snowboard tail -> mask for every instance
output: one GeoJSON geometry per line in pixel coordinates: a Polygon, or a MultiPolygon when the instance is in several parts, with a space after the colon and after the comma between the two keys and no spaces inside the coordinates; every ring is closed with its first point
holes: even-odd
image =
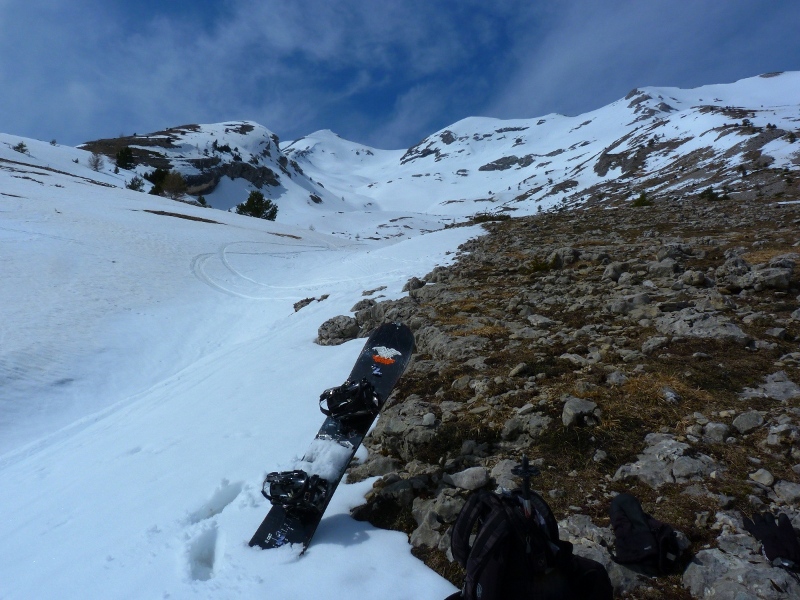
{"type": "Polygon", "coordinates": [[[320,396],[320,408],[326,418],[296,470],[270,473],[264,481],[262,494],[274,504],[248,544],[266,549],[291,544],[303,544],[303,550],[308,547],[330,501],[356,451],[409,362],[414,346],[413,334],[406,325],[395,323],[388,323],[380,326],[370,335],[351,372],[343,385],[326,391],[320,396]]]}

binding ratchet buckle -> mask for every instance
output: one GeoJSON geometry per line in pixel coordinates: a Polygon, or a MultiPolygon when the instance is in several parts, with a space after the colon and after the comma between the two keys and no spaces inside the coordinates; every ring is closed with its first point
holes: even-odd
{"type": "Polygon", "coordinates": [[[356,420],[366,417],[372,418],[379,412],[381,404],[379,396],[370,382],[365,378],[358,382],[347,381],[341,386],[326,390],[321,394],[319,404],[321,412],[326,415],[340,421],[356,420]]]}
{"type": "Polygon", "coordinates": [[[262,494],[274,505],[281,506],[288,511],[309,512],[320,512],[328,495],[328,488],[327,481],[317,475],[308,475],[304,470],[292,470],[294,471],[275,472],[269,473],[264,481],[262,488],[262,494]]]}

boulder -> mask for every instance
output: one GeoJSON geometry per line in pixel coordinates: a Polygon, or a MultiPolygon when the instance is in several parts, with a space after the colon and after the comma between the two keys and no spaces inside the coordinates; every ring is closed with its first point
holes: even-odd
{"type": "Polygon", "coordinates": [[[663,335],[705,339],[710,339],[733,342],[740,345],[747,345],[753,340],[737,326],[725,318],[714,314],[697,312],[694,308],[687,308],[658,318],[655,322],[656,329],[663,335]]]}
{"type": "Polygon", "coordinates": [[[601,412],[596,403],[572,396],[567,396],[562,412],[562,423],[566,427],[578,424],[595,425],[599,423],[601,412]]]}
{"type": "Polygon", "coordinates": [[[357,338],[360,330],[359,324],[355,318],[343,315],[332,318],[324,322],[318,329],[318,336],[315,342],[320,345],[338,345],[357,338]]]}
{"type": "Polygon", "coordinates": [[[745,412],[737,416],[733,421],[733,426],[739,433],[744,434],[749,433],[764,424],[764,418],[760,412],[754,410],[745,412]]]}

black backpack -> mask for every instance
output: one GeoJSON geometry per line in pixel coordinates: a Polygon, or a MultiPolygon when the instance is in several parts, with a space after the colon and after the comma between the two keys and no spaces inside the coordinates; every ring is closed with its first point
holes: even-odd
{"type": "Polygon", "coordinates": [[[611,523],[615,536],[615,552],[612,556],[616,562],[628,565],[638,565],[646,574],[666,574],[674,572],[679,561],[681,552],[675,532],[671,526],[652,517],[644,511],[639,500],[630,494],[622,493],[613,499],[610,506],[611,523]]]}
{"type": "Polygon", "coordinates": [[[452,528],[451,548],[454,559],[467,571],[463,590],[446,600],[612,600],[613,590],[605,568],[595,561],[573,555],[571,543],[559,540],[558,526],[552,511],[540,495],[530,490],[530,478],[539,471],[528,463],[527,457],[523,457],[522,463],[512,471],[523,479],[523,489],[499,495],[485,491],[477,492],[468,499],[452,528]],[[474,539],[471,533],[477,528],[474,539]]]}
{"type": "Polygon", "coordinates": [[[531,515],[527,518],[524,512],[521,492],[499,495],[483,490],[472,495],[462,509],[453,527],[451,547],[454,559],[467,571],[462,596],[466,600],[484,600],[550,597],[542,594],[544,589],[553,591],[552,598],[571,598],[568,573],[572,547],[570,543],[559,541],[556,521],[547,503],[536,492],[530,492],[531,515]],[[477,527],[474,541],[470,542],[473,530],[477,527]]]}

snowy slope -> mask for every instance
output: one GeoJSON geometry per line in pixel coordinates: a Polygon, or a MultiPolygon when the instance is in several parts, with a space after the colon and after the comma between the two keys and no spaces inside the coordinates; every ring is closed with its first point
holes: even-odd
{"type": "Polygon", "coordinates": [[[632,197],[642,192],[679,195],[694,191],[701,185],[741,187],[739,165],[757,168],[760,156],[753,158],[755,150],[776,168],[800,166],[800,145],[787,139],[800,128],[800,71],[749,78],[730,84],[711,85],[689,90],[649,87],[634,90],[625,98],[586,114],[573,117],[553,114],[531,119],[504,120],[476,117],[464,119],[431,135],[406,151],[378,151],[342,140],[327,132],[317,132],[281,148],[315,179],[342,196],[385,209],[396,205],[422,212],[459,217],[485,211],[514,211],[517,216],[590,199],[604,184],[630,190],[632,197]],[[687,165],[697,173],[687,173],[687,165]],[[743,126],[746,119],[753,127],[743,126]]]}
{"type": "MultiPolygon", "coordinates": [[[[4,599],[72,597],[334,598],[338,597],[441,598],[453,588],[411,556],[405,535],[378,530],[349,518],[348,508],[360,503],[371,482],[340,488],[308,554],[298,561],[297,550],[259,551],[246,544],[269,507],[258,491],[265,472],[292,467],[305,450],[321,422],[315,399],[321,390],[341,382],[361,348],[359,341],[332,348],[313,344],[317,328],[326,318],[348,312],[366,290],[386,285],[383,295],[398,296],[405,281],[449,260],[447,254],[477,230],[457,229],[404,239],[350,241],[303,228],[191,206],[120,188],[115,175],[86,169],[87,152],[26,140],[29,155],[12,151],[19,138],[0,135],[0,303],[3,313],[0,353],[0,474],[5,492],[0,499],[3,559],[0,563],[0,597],[4,599]],[[327,299],[294,312],[297,299],[326,295],[327,299]]],[[[318,207],[308,207],[308,219],[318,217],[318,207]]]]}

